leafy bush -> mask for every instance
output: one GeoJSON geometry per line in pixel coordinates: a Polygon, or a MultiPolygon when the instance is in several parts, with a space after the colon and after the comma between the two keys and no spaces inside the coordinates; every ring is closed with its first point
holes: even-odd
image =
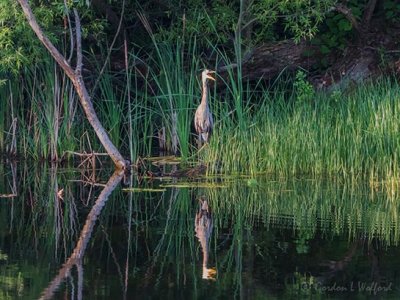
{"type": "Polygon", "coordinates": [[[310,82],[307,81],[307,77],[305,73],[306,72],[299,70],[296,74],[295,80],[293,85],[296,96],[297,101],[301,103],[307,102],[311,100],[312,100],[315,95],[315,92],[313,87],[310,82]]]}

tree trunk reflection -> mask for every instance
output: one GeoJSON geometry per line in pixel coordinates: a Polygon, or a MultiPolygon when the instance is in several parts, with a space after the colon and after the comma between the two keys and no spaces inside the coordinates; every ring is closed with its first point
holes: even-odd
{"type": "Polygon", "coordinates": [[[83,274],[82,259],[85,253],[86,248],[89,241],[96,222],[102,210],[110,195],[122,180],[124,174],[123,171],[115,171],[100,194],[94,205],[88,215],[76,246],[71,255],[46,289],[44,290],[40,299],[50,299],[52,297],[59,286],[70,274],[71,268],[76,265],[78,273],[78,292],[77,290],[78,299],[82,299],[83,274]]]}

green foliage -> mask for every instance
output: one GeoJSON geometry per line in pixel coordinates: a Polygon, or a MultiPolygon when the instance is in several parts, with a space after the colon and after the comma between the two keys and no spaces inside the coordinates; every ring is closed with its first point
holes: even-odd
{"type": "Polygon", "coordinates": [[[39,57],[39,43],[23,19],[18,2],[13,0],[0,0],[0,73],[8,72],[17,73],[19,69],[29,61],[39,57]]]}
{"type": "Polygon", "coordinates": [[[307,76],[305,72],[300,70],[296,73],[296,75],[295,80],[293,84],[294,91],[296,95],[297,102],[303,103],[311,101],[314,97],[315,96],[315,92],[313,87],[311,83],[307,81],[307,76]]]}
{"type": "Polygon", "coordinates": [[[326,30],[319,34],[317,38],[313,39],[312,44],[319,45],[321,54],[326,55],[333,51],[340,50],[344,50],[345,46],[350,35],[352,30],[352,26],[350,22],[341,14],[330,14],[325,21],[326,30]]]}
{"type": "MultiPolygon", "coordinates": [[[[315,36],[318,30],[318,27],[324,19],[326,12],[333,4],[334,0],[325,1],[319,0],[311,2],[307,0],[285,1],[262,0],[264,1],[246,2],[242,4],[244,9],[240,26],[245,30],[251,28],[250,40],[246,40],[246,43],[254,44],[285,36],[293,37],[298,41],[302,38],[309,38],[315,36]],[[283,32],[278,28],[284,28],[283,32]]],[[[224,45],[232,39],[237,29],[240,9],[240,0],[230,1],[224,0],[211,2],[205,6],[202,1],[192,0],[191,1],[183,2],[168,1],[168,8],[166,12],[166,19],[163,19],[163,23],[158,23],[157,33],[162,39],[171,41],[182,38],[186,35],[195,35],[201,44],[205,36],[213,45],[217,44],[224,45]]]]}
{"type": "Polygon", "coordinates": [[[318,30],[318,27],[324,19],[327,10],[333,5],[335,1],[331,0],[326,1],[322,0],[312,1],[305,0],[285,1],[261,0],[263,1],[256,1],[251,9],[252,13],[256,18],[260,28],[261,28],[259,32],[257,32],[257,40],[263,39],[264,41],[265,35],[270,37],[273,24],[280,22],[285,29],[291,35],[298,41],[302,38],[309,38],[314,37],[318,30]]]}
{"type": "MultiPolygon", "coordinates": [[[[319,28],[319,32],[311,42],[319,48],[318,53],[311,53],[311,55],[321,54],[320,67],[326,68],[329,64],[327,59],[327,55],[332,54],[340,54],[353,39],[354,37],[354,29],[350,21],[346,18],[344,14],[333,10],[325,15],[324,21],[319,28]]],[[[350,9],[352,14],[361,25],[362,14],[366,6],[368,1],[360,0],[351,0],[346,2],[346,6],[350,9]]],[[[396,7],[400,6],[396,3],[396,1],[386,0],[383,5],[387,20],[388,19],[399,15],[400,9],[396,14],[396,7]]],[[[377,9],[379,13],[378,7],[377,9]]]]}
{"type": "MultiPolygon", "coordinates": [[[[46,61],[49,55],[43,55],[44,49],[40,42],[28,24],[17,1],[13,0],[0,0],[0,74],[11,73],[15,75],[24,67],[37,63],[46,61]]],[[[51,41],[57,43],[60,30],[55,24],[59,24],[63,13],[56,9],[56,2],[52,2],[50,5],[42,1],[30,1],[34,13],[40,25],[44,28],[45,32],[51,41]]]]}
{"type": "Polygon", "coordinates": [[[168,41],[172,42],[178,40],[183,40],[189,36],[195,36],[200,43],[205,43],[201,46],[206,46],[207,41],[214,43],[223,44],[227,43],[234,32],[238,16],[238,2],[225,0],[219,1],[212,1],[209,5],[205,6],[202,1],[194,0],[182,2],[178,4],[174,1],[169,1],[167,14],[168,20],[164,26],[160,24],[157,29],[156,35],[158,40],[168,41]]]}
{"type": "Polygon", "coordinates": [[[394,0],[384,0],[383,5],[384,13],[386,20],[387,20],[392,23],[399,22],[400,20],[400,4],[398,1],[394,0]]]}
{"type": "MultiPolygon", "coordinates": [[[[22,67],[29,67],[37,63],[45,62],[48,58],[46,51],[30,27],[26,20],[21,8],[16,0],[0,0],[0,74],[12,74],[16,75],[21,71],[22,67]]],[[[59,48],[64,44],[69,42],[69,28],[62,26],[66,11],[63,1],[38,1],[29,1],[37,21],[51,41],[59,48]]],[[[67,1],[72,6],[78,8],[82,19],[82,27],[83,37],[90,37],[93,42],[100,43],[105,41],[105,32],[106,24],[104,20],[96,16],[94,11],[87,6],[85,1],[67,1]]]]}

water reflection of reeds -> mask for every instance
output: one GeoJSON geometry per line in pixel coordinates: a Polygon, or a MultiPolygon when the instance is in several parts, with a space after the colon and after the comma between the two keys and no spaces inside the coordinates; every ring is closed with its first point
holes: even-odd
{"type": "Polygon", "coordinates": [[[397,245],[399,240],[398,223],[398,212],[399,208],[397,194],[388,193],[383,189],[379,191],[372,190],[368,184],[347,185],[342,183],[327,181],[290,180],[288,181],[269,181],[261,182],[255,187],[248,187],[245,182],[239,182],[226,189],[212,189],[208,190],[213,206],[216,221],[222,228],[226,219],[237,219],[239,215],[243,221],[242,226],[252,227],[257,225],[261,222],[268,227],[281,227],[296,230],[307,230],[313,232],[318,229],[330,235],[347,234],[350,239],[354,239],[361,235],[371,238],[378,237],[390,244],[397,245]]]}
{"type": "MultiPolygon", "coordinates": [[[[92,296],[109,295],[118,291],[127,297],[137,289],[141,289],[140,295],[159,295],[160,291],[172,289],[173,296],[202,295],[208,290],[202,280],[204,249],[195,233],[195,219],[198,212],[200,195],[206,199],[212,211],[213,232],[209,239],[209,265],[217,268],[215,287],[220,296],[229,288],[236,296],[243,296],[249,286],[257,286],[255,278],[260,275],[259,263],[270,272],[281,272],[276,265],[276,259],[287,253],[289,262],[293,262],[295,255],[309,255],[319,244],[338,248],[331,253],[345,253],[352,243],[358,243],[357,254],[376,240],[383,247],[397,246],[399,242],[397,192],[382,186],[378,189],[372,188],[369,183],[347,183],[322,180],[257,180],[256,184],[249,185],[248,179],[230,180],[223,184],[219,184],[212,188],[212,182],[192,189],[188,182],[185,188],[170,187],[152,192],[151,188],[158,187],[159,182],[141,183],[142,192],[127,192],[118,187],[100,214],[85,255],[87,259],[83,266],[86,279],[98,287],[87,292],[92,296]],[[94,283],[96,277],[103,278],[94,283]]],[[[39,296],[75,248],[85,219],[103,188],[102,185],[91,184],[77,171],[56,170],[43,166],[36,168],[19,165],[17,169],[18,185],[17,197],[0,200],[0,259],[6,266],[0,273],[0,285],[7,293],[39,296]],[[18,275],[23,277],[22,285],[18,275]]],[[[14,173],[9,165],[3,165],[1,171],[5,175],[0,182],[0,191],[3,195],[11,190],[14,173]]],[[[67,281],[63,290],[69,294],[71,286],[67,281]]],[[[315,260],[323,262],[324,258],[320,253],[315,260]]],[[[105,183],[107,179],[99,181],[105,183]]]]}

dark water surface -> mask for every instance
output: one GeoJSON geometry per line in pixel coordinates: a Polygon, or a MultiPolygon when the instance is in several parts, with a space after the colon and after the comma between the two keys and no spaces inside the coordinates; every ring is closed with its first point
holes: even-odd
{"type": "Polygon", "coordinates": [[[394,183],[295,179],[269,178],[232,178],[200,180],[195,181],[166,179],[161,180],[133,179],[131,185],[119,175],[106,170],[84,171],[7,164],[0,166],[0,291],[0,299],[148,299],[302,299],[340,299],[400,299],[399,197],[398,188],[394,183]]]}

